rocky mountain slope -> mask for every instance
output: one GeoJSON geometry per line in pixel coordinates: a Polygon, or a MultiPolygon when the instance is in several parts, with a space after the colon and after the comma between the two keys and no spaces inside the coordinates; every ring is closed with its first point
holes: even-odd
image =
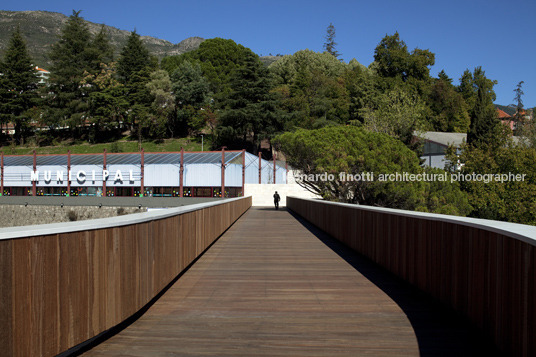
{"type": "MultiPolygon", "coordinates": [[[[52,45],[57,42],[61,33],[61,29],[68,19],[68,16],[58,13],[42,11],[0,11],[0,59],[6,49],[12,32],[18,25],[26,40],[30,54],[34,60],[36,65],[47,68],[50,64],[47,55],[52,45]]],[[[199,37],[194,37],[188,38],[177,44],[174,44],[168,41],[148,36],[142,36],[143,41],[152,54],[160,58],[171,55],[178,55],[196,49],[204,39],[199,37]]],[[[130,32],[113,27],[87,21],[90,32],[94,34],[100,31],[102,25],[104,26],[110,35],[112,45],[114,45],[117,55],[126,42],[130,32]]]]}

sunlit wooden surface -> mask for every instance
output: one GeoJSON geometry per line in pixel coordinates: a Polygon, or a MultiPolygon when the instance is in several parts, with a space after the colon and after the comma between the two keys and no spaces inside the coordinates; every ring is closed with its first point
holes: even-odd
{"type": "Polygon", "coordinates": [[[490,351],[474,332],[422,295],[361,257],[355,255],[283,210],[252,208],[241,218],[139,319],[121,332],[86,352],[83,356],[365,356],[468,356],[490,351]]]}

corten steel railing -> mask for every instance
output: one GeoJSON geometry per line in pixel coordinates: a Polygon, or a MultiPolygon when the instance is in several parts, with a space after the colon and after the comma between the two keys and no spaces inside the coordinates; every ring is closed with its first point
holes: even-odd
{"type": "Polygon", "coordinates": [[[140,310],[156,296],[205,250],[251,206],[251,197],[246,197],[165,210],[90,221],[74,222],[0,230],[0,356],[52,356],[63,352],[119,324],[140,310]]]}
{"type": "Polygon", "coordinates": [[[500,349],[513,356],[536,356],[536,227],[510,223],[363,206],[287,197],[287,207],[333,237],[465,315],[496,342],[500,349]]]}

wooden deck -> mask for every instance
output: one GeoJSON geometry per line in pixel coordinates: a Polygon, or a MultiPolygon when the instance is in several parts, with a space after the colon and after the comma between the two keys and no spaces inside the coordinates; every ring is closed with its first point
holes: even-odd
{"type": "Polygon", "coordinates": [[[286,211],[259,208],[250,210],[240,219],[142,316],[128,327],[85,353],[84,356],[388,356],[463,356],[495,354],[489,343],[448,310],[444,310],[426,297],[363,258],[351,252],[286,211]]]}

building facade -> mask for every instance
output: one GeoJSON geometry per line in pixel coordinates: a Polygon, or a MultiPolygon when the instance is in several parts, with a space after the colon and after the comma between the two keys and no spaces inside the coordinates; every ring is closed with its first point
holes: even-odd
{"type": "Polygon", "coordinates": [[[287,168],[285,163],[272,160],[268,161],[245,151],[222,151],[213,152],[127,153],[80,154],[12,156],[2,155],[0,176],[1,184],[0,193],[5,196],[118,196],[191,197],[237,197],[243,195],[245,183],[267,184],[287,183],[287,168]]]}

